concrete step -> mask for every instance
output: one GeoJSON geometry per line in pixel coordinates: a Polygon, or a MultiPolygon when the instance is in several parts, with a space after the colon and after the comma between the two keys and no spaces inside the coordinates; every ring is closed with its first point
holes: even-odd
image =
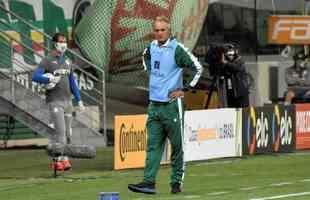
{"type": "MultiPolygon", "coordinates": [[[[3,102],[0,106],[0,112],[6,111],[7,114],[12,116],[16,118],[22,122],[34,131],[46,137],[47,137],[54,133],[54,129],[50,127],[50,113],[47,105],[42,97],[36,93],[35,93],[15,81],[14,88],[14,99],[12,98],[10,80],[0,78],[0,94],[1,102],[3,102]],[[4,109],[5,106],[11,109],[4,109]]],[[[72,126],[73,131],[74,135],[72,142],[76,144],[87,144],[97,146],[106,146],[107,143],[104,138],[98,131],[93,129],[89,127],[87,123],[83,123],[83,120],[79,120],[78,118],[74,118],[72,126]]],[[[87,117],[85,112],[84,115],[81,119],[86,119],[87,117]]]]}

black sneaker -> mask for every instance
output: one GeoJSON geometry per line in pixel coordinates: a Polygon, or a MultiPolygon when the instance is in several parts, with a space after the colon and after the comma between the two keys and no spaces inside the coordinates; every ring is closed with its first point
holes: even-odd
{"type": "Polygon", "coordinates": [[[143,193],[148,194],[154,194],[156,193],[155,188],[155,184],[153,183],[140,182],[142,183],[134,184],[130,184],[128,185],[128,189],[132,191],[133,192],[143,193]]]}
{"type": "Polygon", "coordinates": [[[181,192],[182,190],[181,191],[181,187],[180,183],[174,183],[173,185],[172,183],[171,189],[171,193],[176,194],[181,192]]]}

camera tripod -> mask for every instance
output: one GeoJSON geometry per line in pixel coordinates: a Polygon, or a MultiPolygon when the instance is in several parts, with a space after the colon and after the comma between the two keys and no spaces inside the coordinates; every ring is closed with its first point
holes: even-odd
{"type": "Polygon", "coordinates": [[[222,75],[216,75],[213,79],[211,84],[208,89],[209,93],[208,94],[207,102],[205,108],[206,109],[210,108],[209,107],[209,106],[213,92],[217,90],[218,92],[219,100],[220,104],[220,108],[223,108],[228,107],[227,97],[226,84],[225,77],[222,75]]]}

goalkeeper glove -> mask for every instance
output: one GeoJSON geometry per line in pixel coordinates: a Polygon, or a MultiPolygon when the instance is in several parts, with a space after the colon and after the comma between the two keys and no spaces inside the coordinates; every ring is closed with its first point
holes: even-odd
{"type": "Polygon", "coordinates": [[[81,112],[85,111],[85,107],[82,101],[79,101],[78,104],[78,111],[81,112]]]}
{"type": "Polygon", "coordinates": [[[55,83],[56,84],[60,81],[61,77],[59,76],[55,76],[53,75],[49,77],[49,81],[52,83],[55,83]]]}

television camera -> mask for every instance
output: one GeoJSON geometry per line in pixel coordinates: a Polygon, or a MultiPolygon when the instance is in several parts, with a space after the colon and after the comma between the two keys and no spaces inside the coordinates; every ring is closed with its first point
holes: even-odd
{"type": "Polygon", "coordinates": [[[220,44],[214,43],[216,44],[210,44],[206,55],[205,58],[206,63],[208,63],[209,67],[209,71],[211,76],[222,76],[226,74],[224,73],[227,73],[224,68],[223,62],[229,62],[231,61],[238,56],[238,51],[235,46],[235,45],[230,43],[220,44]]]}

